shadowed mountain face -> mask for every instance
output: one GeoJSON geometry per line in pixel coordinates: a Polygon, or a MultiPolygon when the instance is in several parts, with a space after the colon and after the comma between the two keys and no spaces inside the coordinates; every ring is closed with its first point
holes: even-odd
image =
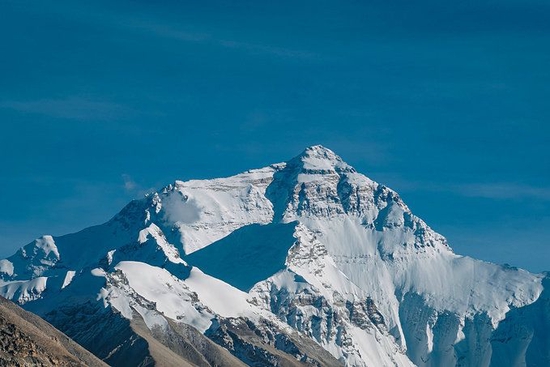
{"type": "Polygon", "coordinates": [[[96,357],[39,317],[22,309],[12,302],[0,296],[0,365],[5,366],[79,366],[102,367],[107,365],[96,357]]]}
{"type": "Polygon", "coordinates": [[[238,229],[222,239],[204,248],[189,255],[184,259],[191,265],[196,266],[208,274],[220,279],[243,291],[248,291],[257,283],[284,269],[288,251],[294,242],[294,225],[290,224],[251,225],[238,229]]]}
{"type": "Polygon", "coordinates": [[[359,173],[329,149],[315,145],[289,161],[221,179],[178,181],[140,200],[133,201],[107,223],[62,237],[42,236],[0,263],[0,293],[43,317],[112,366],[134,365],[265,366],[406,366],[435,367],[550,366],[548,281],[544,275],[492,264],[454,254],[446,239],[413,214],[397,193],[359,173]]]}

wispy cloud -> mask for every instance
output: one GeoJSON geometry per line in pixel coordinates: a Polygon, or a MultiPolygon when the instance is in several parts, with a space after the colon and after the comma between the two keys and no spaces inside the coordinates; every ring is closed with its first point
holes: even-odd
{"type": "Polygon", "coordinates": [[[73,19],[76,14],[81,20],[101,24],[101,28],[107,25],[123,30],[133,32],[140,32],[157,37],[188,43],[194,43],[214,46],[228,49],[239,50],[254,55],[265,55],[288,59],[313,59],[321,57],[318,54],[305,50],[279,46],[268,43],[256,42],[244,39],[229,39],[216,35],[217,31],[213,29],[209,29],[205,30],[166,21],[158,21],[149,15],[141,15],[111,14],[107,13],[103,10],[98,10],[88,9],[84,14],[78,9],[73,9],[69,11],[66,9],[57,9],[73,19]]]}
{"type": "Polygon", "coordinates": [[[128,192],[134,192],[138,186],[136,182],[132,179],[132,177],[127,174],[122,174],[122,178],[124,183],[124,189],[128,192]]]}
{"type": "Polygon", "coordinates": [[[138,19],[128,19],[123,22],[117,22],[118,25],[128,30],[145,32],[160,37],[190,43],[208,44],[224,48],[244,51],[253,54],[258,54],[269,55],[282,58],[299,59],[312,59],[318,57],[318,55],[309,51],[276,46],[268,44],[256,43],[243,40],[224,39],[215,37],[213,34],[204,32],[197,32],[181,29],[175,25],[160,24],[150,20],[145,21],[138,19]]]}
{"type": "Polygon", "coordinates": [[[108,121],[115,120],[131,115],[133,112],[130,108],[115,103],[109,102],[91,100],[77,97],[71,97],[64,99],[45,99],[26,101],[4,101],[0,102],[0,108],[10,109],[25,113],[38,114],[45,115],[50,117],[85,121],[94,120],[108,121]]]}
{"type": "Polygon", "coordinates": [[[538,187],[526,185],[522,185],[513,183],[495,183],[491,184],[483,183],[476,183],[474,184],[465,184],[453,186],[452,185],[451,190],[466,197],[477,197],[493,199],[522,199],[527,198],[531,199],[550,200],[550,187],[538,187]]]}
{"type": "Polygon", "coordinates": [[[532,199],[546,201],[550,201],[550,187],[541,187],[537,186],[505,182],[485,183],[471,183],[449,184],[431,182],[415,181],[409,181],[403,180],[397,177],[391,177],[386,180],[388,185],[395,185],[395,189],[399,191],[445,192],[452,193],[463,197],[482,198],[497,200],[509,200],[532,199]]]}
{"type": "Polygon", "coordinates": [[[157,23],[150,20],[147,20],[136,18],[127,17],[124,21],[120,21],[120,19],[113,19],[113,23],[120,28],[128,30],[145,32],[159,37],[177,40],[185,42],[189,42],[204,43],[212,41],[212,37],[210,34],[202,32],[197,32],[180,29],[176,27],[165,24],[157,23]]]}
{"type": "Polygon", "coordinates": [[[277,46],[259,44],[247,42],[242,42],[230,40],[218,40],[217,43],[221,46],[227,48],[234,49],[238,49],[249,52],[253,54],[265,54],[279,57],[283,58],[306,59],[312,59],[318,56],[314,53],[303,50],[299,50],[282,47],[275,47],[277,46]]]}
{"type": "Polygon", "coordinates": [[[145,195],[156,191],[156,187],[149,187],[142,185],[135,180],[128,174],[125,173],[121,175],[123,182],[123,187],[126,193],[131,197],[142,197],[145,195]]]}
{"type": "Polygon", "coordinates": [[[515,218],[513,222],[505,221],[488,225],[481,223],[474,228],[457,225],[444,225],[438,228],[446,237],[456,253],[495,263],[505,264],[506,263],[536,272],[550,270],[550,222],[550,217],[544,217],[535,221],[529,218],[515,218]],[[533,256],[534,252],[538,256],[533,256]]]}

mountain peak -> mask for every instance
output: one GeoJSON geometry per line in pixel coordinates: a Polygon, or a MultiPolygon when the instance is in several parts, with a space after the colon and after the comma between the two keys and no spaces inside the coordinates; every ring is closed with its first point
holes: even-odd
{"type": "Polygon", "coordinates": [[[300,167],[305,173],[328,173],[336,171],[337,172],[355,172],[355,170],[345,162],[336,154],[331,150],[321,145],[315,145],[308,147],[299,155],[288,162],[289,165],[300,167]]]}
{"type": "Polygon", "coordinates": [[[336,155],[333,151],[328,148],[323,146],[324,145],[317,144],[319,145],[313,145],[306,148],[303,153],[310,152],[317,154],[324,155],[329,155],[336,156],[336,155]]]}
{"type": "Polygon", "coordinates": [[[331,150],[321,145],[313,145],[306,148],[299,156],[303,159],[318,159],[328,161],[343,161],[340,157],[331,150]]]}

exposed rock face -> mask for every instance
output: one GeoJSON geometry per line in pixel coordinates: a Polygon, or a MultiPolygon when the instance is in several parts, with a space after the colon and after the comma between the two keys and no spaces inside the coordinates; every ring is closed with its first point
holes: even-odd
{"type": "Polygon", "coordinates": [[[107,365],[46,322],[37,316],[25,311],[18,306],[0,296],[0,366],[79,366],[102,367],[107,365]]]}
{"type": "Polygon", "coordinates": [[[276,325],[265,320],[260,323],[253,323],[248,320],[238,318],[224,320],[215,323],[206,333],[214,341],[228,350],[248,365],[257,367],[268,366],[316,366],[320,367],[337,366],[343,366],[343,364],[317,345],[297,334],[285,332],[276,325]]]}
{"type": "MultiPolygon", "coordinates": [[[[158,320],[164,320],[163,324],[148,327],[143,318],[135,309],[142,307],[154,313],[154,305],[132,292],[133,302],[131,318],[127,318],[115,309],[104,307],[91,299],[85,302],[70,302],[45,314],[45,318],[65,331],[70,337],[102,359],[111,366],[223,366],[227,367],[244,365],[227,351],[217,345],[191,326],[168,319],[157,313],[158,320]]],[[[119,273],[115,273],[118,283],[128,287],[126,279],[119,273]]]]}

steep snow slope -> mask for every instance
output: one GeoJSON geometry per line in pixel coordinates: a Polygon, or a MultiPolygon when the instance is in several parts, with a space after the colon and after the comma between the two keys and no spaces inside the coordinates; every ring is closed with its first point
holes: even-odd
{"type": "MultiPolygon", "coordinates": [[[[167,342],[169,334],[188,342],[177,329],[190,326],[222,346],[249,365],[300,364],[366,366],[480,366],[512,365],[549,366],[548,331],[540,326],[550,312],[542,276],[455,255],[444,238],[411,213],[398,194],[360,174],[329,149],[315,145],[289,161],[223,179],[177,182],[143,199],[133,201],[107,223],[62,237],[45,236],[20,249],[14,256],[0,261],[0,293],[21,303],[60,326],[73,329],[59,310],[66,309],[81,315],[87,307],[92,311],[79,319],[83,326],[91,319],[112,318],[143,323],[150,332],[144,342],[153,343],[152,335],[180,355],[182,348],[167,342]]],[[[112,343],[96,353],[115,362],[124,349],[112,343]]],[[[100,329],[77,335],[85,343],[100,337],[100,329]]],[[[200,354],[202,342],[195,342],[193,348],[200,354]]],[[[127,340],[138,337],[130,332],[127,340]]]]}

